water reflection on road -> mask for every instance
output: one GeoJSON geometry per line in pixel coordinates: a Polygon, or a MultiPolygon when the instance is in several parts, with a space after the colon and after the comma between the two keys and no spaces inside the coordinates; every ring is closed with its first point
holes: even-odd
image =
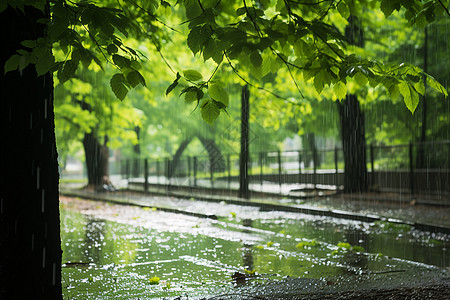
{"type": "Polygon", "coordinates": [[[412,269],[428,270],[437,267],[450,267],[447,248],[448,236],[427,234],[400,227],[390,227],[386,224],[372,224],[284,212],[260,212],[256,209],[250,213],[238,207],[228,216],[214,220],[164,212],[152,209],[64,198],[61,206],[63,262],[63,286],[66,299],[102,298],[115,297],[123,299],[182,296],[187,295],[191,297],[232,292],[240,285],[250,286],[281,279],[286,276],[307,278],[325,282],[338,276],[350,277],[368,273],[401,272],[412,269]],[[158,284],[149,280],[154,277],[160,277],[158,284]]]}

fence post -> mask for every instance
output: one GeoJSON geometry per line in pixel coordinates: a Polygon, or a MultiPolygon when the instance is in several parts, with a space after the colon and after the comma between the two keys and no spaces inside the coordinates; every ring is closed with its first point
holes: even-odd
{"type": "Polygon", "coordinates": [[[313,179],[314,191],[316,188],[316,184],[317,180],[316,175],[317,177],[317,151],[315,147],[314,147],[312,151],[313,157],[313,179]]]}
{"type": "Polygon", "coordinates": [[[190,187],[191,183],[191,174],[192,164],[191,157],[189,156],[187,157],[188,167],[188,175],[187,173],[188,179],[188,184],[190,187]]]}
{"type": "Polygon", "coordinates": [[[194,156],[193,161],[193,169],[194,183],[195,188],[197,185],[197,158],[198,157],[194,156]]]}
{"type": "Polygon", "coordinates": [[[301,184],[302,184],[302,180],[301,176],[302,172],[302,151],[300,150],[298,150],[298,174],[299,172],[298,179],[298,183],[301,184]]]}
{"type": "Polygon", "coordinates": [[[156,163],[156,172],[157,180],[157,184],[160,184],[160,160],[157,160],[156,163]]]}
{"type": "Polygon", "coordinates": [[[261,190],[262,192],[263,180],[263,157],[264,153],[262,152],[259,153],[259,157],[260,173],[260,180],[261,190]]]}
{"type": "Polygon", "coordinates": [[[214,188],[214,156],[211,156],[210,159],[210,174],[211,188],[214,188]]]}
{"type": "Polygon", "coordinates": [[[278,167],[278,178],[279,182],[280,192],[281,194],[282,188],[282,171],[281,156],[281,152],[279,151],[277,151],[278,167]]]}
{"type": "Polygon", "coordinates": [[[335,175],[336,173],[335,177],[336,189],[338,191],[339,184],[338,183],[338,175],[339,177],[338,172],[338,149],[336,145],[334,148],[334,155],[335,171],[335,175]]]}
{"type": "Polygon", "coordinates": [[[411,195],[414,195],[414,177],[413,160],[413,145],[411,141],[410,140],[409,147],[409,151],[410,169],[410,183],[411,195]]]}
{"type": "Polygon", "coordinates": [[[148,161],[147,157],[144,161],[144,190],[147,194],[148,191],[149,185],[148,179],[149,173],[148,163],[148,161]]]}
{"type": "Polygon", "coordinates": [[[370,153],[371,169],[371,183],[373,189],[375,182],[375,178],[374,161],[374,147],[372,143],[370,146],[370,153]]]}
{"type": "Polygon", "coordinates": [[[130,177],[130,161],[128,158],[126,161],[126,170],[125,168],[126,176],[127,181],[130,177]]]}
{"type": "Polygon", "coordinates": [[[170,176],[171,178],[170,169],[170,165],[169,167],[170,162],[169,158],[166,158],[165,161],[165,172],[166,182],[167,180],[166,184],[169,185],[170,185],[170,176]]]}
{"type": "Polygon", "coordinates": [[[230,154],[228,154],[227,157],[227,172],[228,178],[227,176],[228,187],[230,190],[231,182],[231,167],[230,154]]]}
{"type": "Polygon", "coordinates": [[[335,173],[338,174],[338,151],[337,146],[335,146],[334,153],[335,170],[335,173]]]}

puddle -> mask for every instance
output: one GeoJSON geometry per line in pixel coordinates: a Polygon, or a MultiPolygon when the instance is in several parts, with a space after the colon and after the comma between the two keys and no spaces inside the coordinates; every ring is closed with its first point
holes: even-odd
{"type": "Polygon", "coordinates": [[[65,200],[61,207],[61,223],[63,258],[63,275],[64,299],[106,299],[110,298],[131,299],[143,299],[180,296],[201,297],[208,295],[237,293],[259,289],[262,284],[267,293],[278,290],[271,284],[293,280],[303,280],[292,285],[309,291],[340,288],[359,282],[364,285],[364,278],[370,278],[375,286],[383,285],[395,278],[396,284],[413,282],[416,277],[424,280],[424,273],[438,273],[450,267],[450,256],[447,250],[449,237],[445,235],[425,233],[389,223],[372,224],[292,213],[248,211],[233,207],[234,212],[215,220],[205,219],[135,207],[80,200],[65,200]]]}

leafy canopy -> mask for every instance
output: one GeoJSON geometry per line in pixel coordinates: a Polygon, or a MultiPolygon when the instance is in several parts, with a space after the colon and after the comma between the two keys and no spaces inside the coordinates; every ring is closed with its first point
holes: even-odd
{"type": "Polygon", "coordinates": [[[38,75],[56,71],[59,82],[64,82],[75,76],[75,72],[81,65],[88,67],[93,63],[102,68],[105,63],[112,64],[118,71],[110,78],[110,86],[116,97],[123,100],[131,89],[139,85],[146,86],[147,81],[140,71],[145,54],[137,47],[128,47],[123,41],[128,37],[150,40],[154,46],[153,51],[160,51],[172,34],[185,33],[187,45],[194,55],[201,55],[204,60],[212,60],[218,65],[206,81],[197,70],[174,71],[176,77],[166,90],[167,95],[177,86],[181,79],[190,84],[181,91],[187,102],[196,102],[206,123],[213,123],[222,111],[226,111],[229,103],[227,90],[213,76],[227,65],[242,80],[250,84],[250,76],[257,80],[286,68],[300,95],[303,93],[296,82],[300,79],[297,74],[302,74],[304,80],[313,80],[315,89],[320,94],[326,86],[332,87],[337,99],[345,98],[350,81],[359,85],[384,86],[391,96],[402,95],[407,108],[413,113],[425,88],[425,84],[447,96],[447,91],[430,75],[424,73],[422,69],[402,62],[388,64],[361,56],[357,46],[348,47],[350,40],[341,31],[348,18],[361,16],[365,10],[380,10],[387,16],[399,10],[410,25],[424,26],[442,15],[450,16],[448,9],[449,1],[439,0],[424,1],[412,0],[327,0],[323,1],[311,0],[294,1],[286,0],[223,1],[219,0],[142,1],[134,0],[104,1],[100,2],[51,0],[17,1],[8,0],[0,5],[1,12],[9,5],[22,11],[25,5],[31,5],[44,11],[48,4],[52,18],[42,20],[48,28],[46,37],[22,42],[23,47],[7,61],[4,67],[5,72],[24,69],[29,63],[34,64],[38,75]],[[169,13],[181,14],[183,20],[180,25],[167,25],[165,15],[169,13]],[[63,59],[56,59],[51,50],[58,46],[65,55],[63,59]]]}

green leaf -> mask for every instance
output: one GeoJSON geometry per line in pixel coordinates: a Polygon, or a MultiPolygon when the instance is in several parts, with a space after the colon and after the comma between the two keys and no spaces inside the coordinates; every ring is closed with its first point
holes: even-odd
{"type": "Polygon", "coordinates": [[[191,30],[188,35],[187,42],[187,43],[189,47],[193,53],[194,54],[202,50],[203,47],[210,38],[211,36],[211,31],[208,24],[203,26],[197,26],[192,29],[191,30]]]}
{"type": "Polygon", "coordinates": [[[195,70],[190,70],[192,69],[183,71],[184,76],[187,80],[192,81],[198,81],[202,79],[203,78],[202,74],[195,70]]]}
{"type": "Polygon", "coordinates": [[[0,13],[4,11],[4,9],[5,11],[8,5],[7,1],[0,1],[0,13]]]}
{"type": "Polygon", "coordinates": [[[144,86],[146,85],[145,82],[145,80],[141,73],[135,70],[127,74],[126,78],[128,83],[134,88],[135,87],[140,83],[141,84],[144,86]]]}
{"type": "Polygon", "coordinates": [[[25,40],[21,42],[22,45],[28,48],[34,48],[36,45],[36,41],[34,40],[25,40]]]}
{"type": "Polygon", "coordinates": [[[211,40],[207,41],[205,48],[204,46],[203,55],[204,61],[205,61],[210,58],[211,58],[218,64],[222,63],[223,58],[222,48],[217,47],[217,43],[213,39],[209,39],[211,40]]]}
{"type": "Polygon", "coordinates": [[[324,70],[322,69],[315,75],[314,80],[314,84],[315,88],[319,95],[323,90],[324,86],[324,70]]]}
{"type": "Polygon", "coordinates": [[[208,100],[204,102],[204,103],[201,107],[201,114],[203,119],[207,124],[212,125],[213,125],[214,121],[217,119],[220,114],[220,110],[218,106],[214,104],[212,100],[208,100]]]}
{"type": "Polygon", "coordinates": [[[197,97],[198,95],[197,91],[193,90],[191,90],[189,91],[184,94],[184,98],[186,103],[189,103],[199,100],[197,97]]]}
{"type": "Polygon", "coordinates": [[[338,11],[344,19],[347,19],[350,15],[350,11],[347,5],[344,1],[340,1],[337,7],[338,11]]]}
{"type": "Polygon", "coordinates": [[[241,7],[237,9],[236,12],[237,16],[240,16],[246,14],[246,10],[247,11],[245,7],[241,7]]]}
{"type": "Polygon", "coordinates": [[[347,87],[343,82],[339,81],[334,85],[333,89],[338,100],[344,99],[347,93],[347,87]]]}
{"type": "Polygon", "coordinates": [[[250,60],[252,64],[256,67],[260,67],[262,63],[262,58],[259,52],[257,51],[252,51],[252,53],[250,55],[250,60]]]}
{"type": "Polygon", "coordinates": [[[226,106],[228,106],[229,102],[229,96],[226,90],[222,87],[216,84],[210,84],[208,88],[208,92],[211,98],[217,101],[222,103],[226,106]]]}
{"type": "Polygon", "coordinates": [[[360,71],[359,71],[353,77],[360,87],[361,87],[365,86],[368,82],[368,78],[360,71]]]}
{"type": "Polygon", "coordinates": [[[397,99],[400,95],[400,93],[399,88],[397,84],[393,84],[389,87],[388,91],[391,98],[392,99],[397,99]]]}
{"type": "Polygon", "coordinates": [[[19,68],[19,64],[22,57],[16,54],[14,54],[5,62],[4,69],[4,74],[8,73],[7,72],[15,70],[19,68]]]}
{"type": "Polygon", "coordinates": [[[426,74],[426,84],[429,86],[447,97],[448,95],[447,91],[435,78],[430,75],[426,74]]]}
{"type": "Polygon", "coordinates": [[[400,7],[400,2],[403,0],[383,0],[381,3],[380,7],[381,11],[385,14],[386,17],[389,17],[395,9],[396,10],[400,10],[401,6],[400,7]]]}
{"type": "Polygon", "coordinates": [[[111,44],[107,46],[107,51],[110,55],[114,54],[118,52],[118,48],[115,44],[111,44]]]}
{"type": "Polygon", "coordinates": [[[413,114],[419,102],[419,95],[406,81],[402,81],[398,86],[399,90],[402,95],[404,99],[404,102],[408,109],[409,109],[413,114]]]}
{"type": "Polygon", "coordinates": [[[178,84],[179,80],[181,77],[179,73],[177,73],[176,78],[172,84],[166,89],[166,97],[178,84]]]}
{"type": "Polygon", "coordinates": [[[128,93],[128,89],[125,84],[125,78],[123,74],[119,73],[118,73],[114,75],[113,76],[110,81],[110,85],[112,90],[115,95],[119,100],[123,100],[127,94],[128,93]]]}
{"type": "Polygon", "coordinates": [[[114,64],[118,65],[116,66],[122,69],[123,68],[129,67],[131,63],[130,60],[124,57],[117,54],[115,54],[112,56],[114,64]]]}
{"type": "Polygon", "coordinates": [[[260,0],[259,2],[262,7],[264,10],[269,8],[270,6],[270,2],[272,1],[268,0],[260,0]]]}
{"type": "Polygon", "coordinates": [[[78,67],[79,62],[80,61],[71,59],[72,60],[67,60],[58,71],[57,78],[61,81],[59,82],[63,83],[71,78],[73,78],[75,74],[75,72],[78,67]]]}
{"type": "Polygon", "coordinates": [[[38,55],[38,59],[35,66],[38,77],[48,72],[51,68],[55,62],[55,59],[51,51],[43,51],[39,57],[38,55]]]}

